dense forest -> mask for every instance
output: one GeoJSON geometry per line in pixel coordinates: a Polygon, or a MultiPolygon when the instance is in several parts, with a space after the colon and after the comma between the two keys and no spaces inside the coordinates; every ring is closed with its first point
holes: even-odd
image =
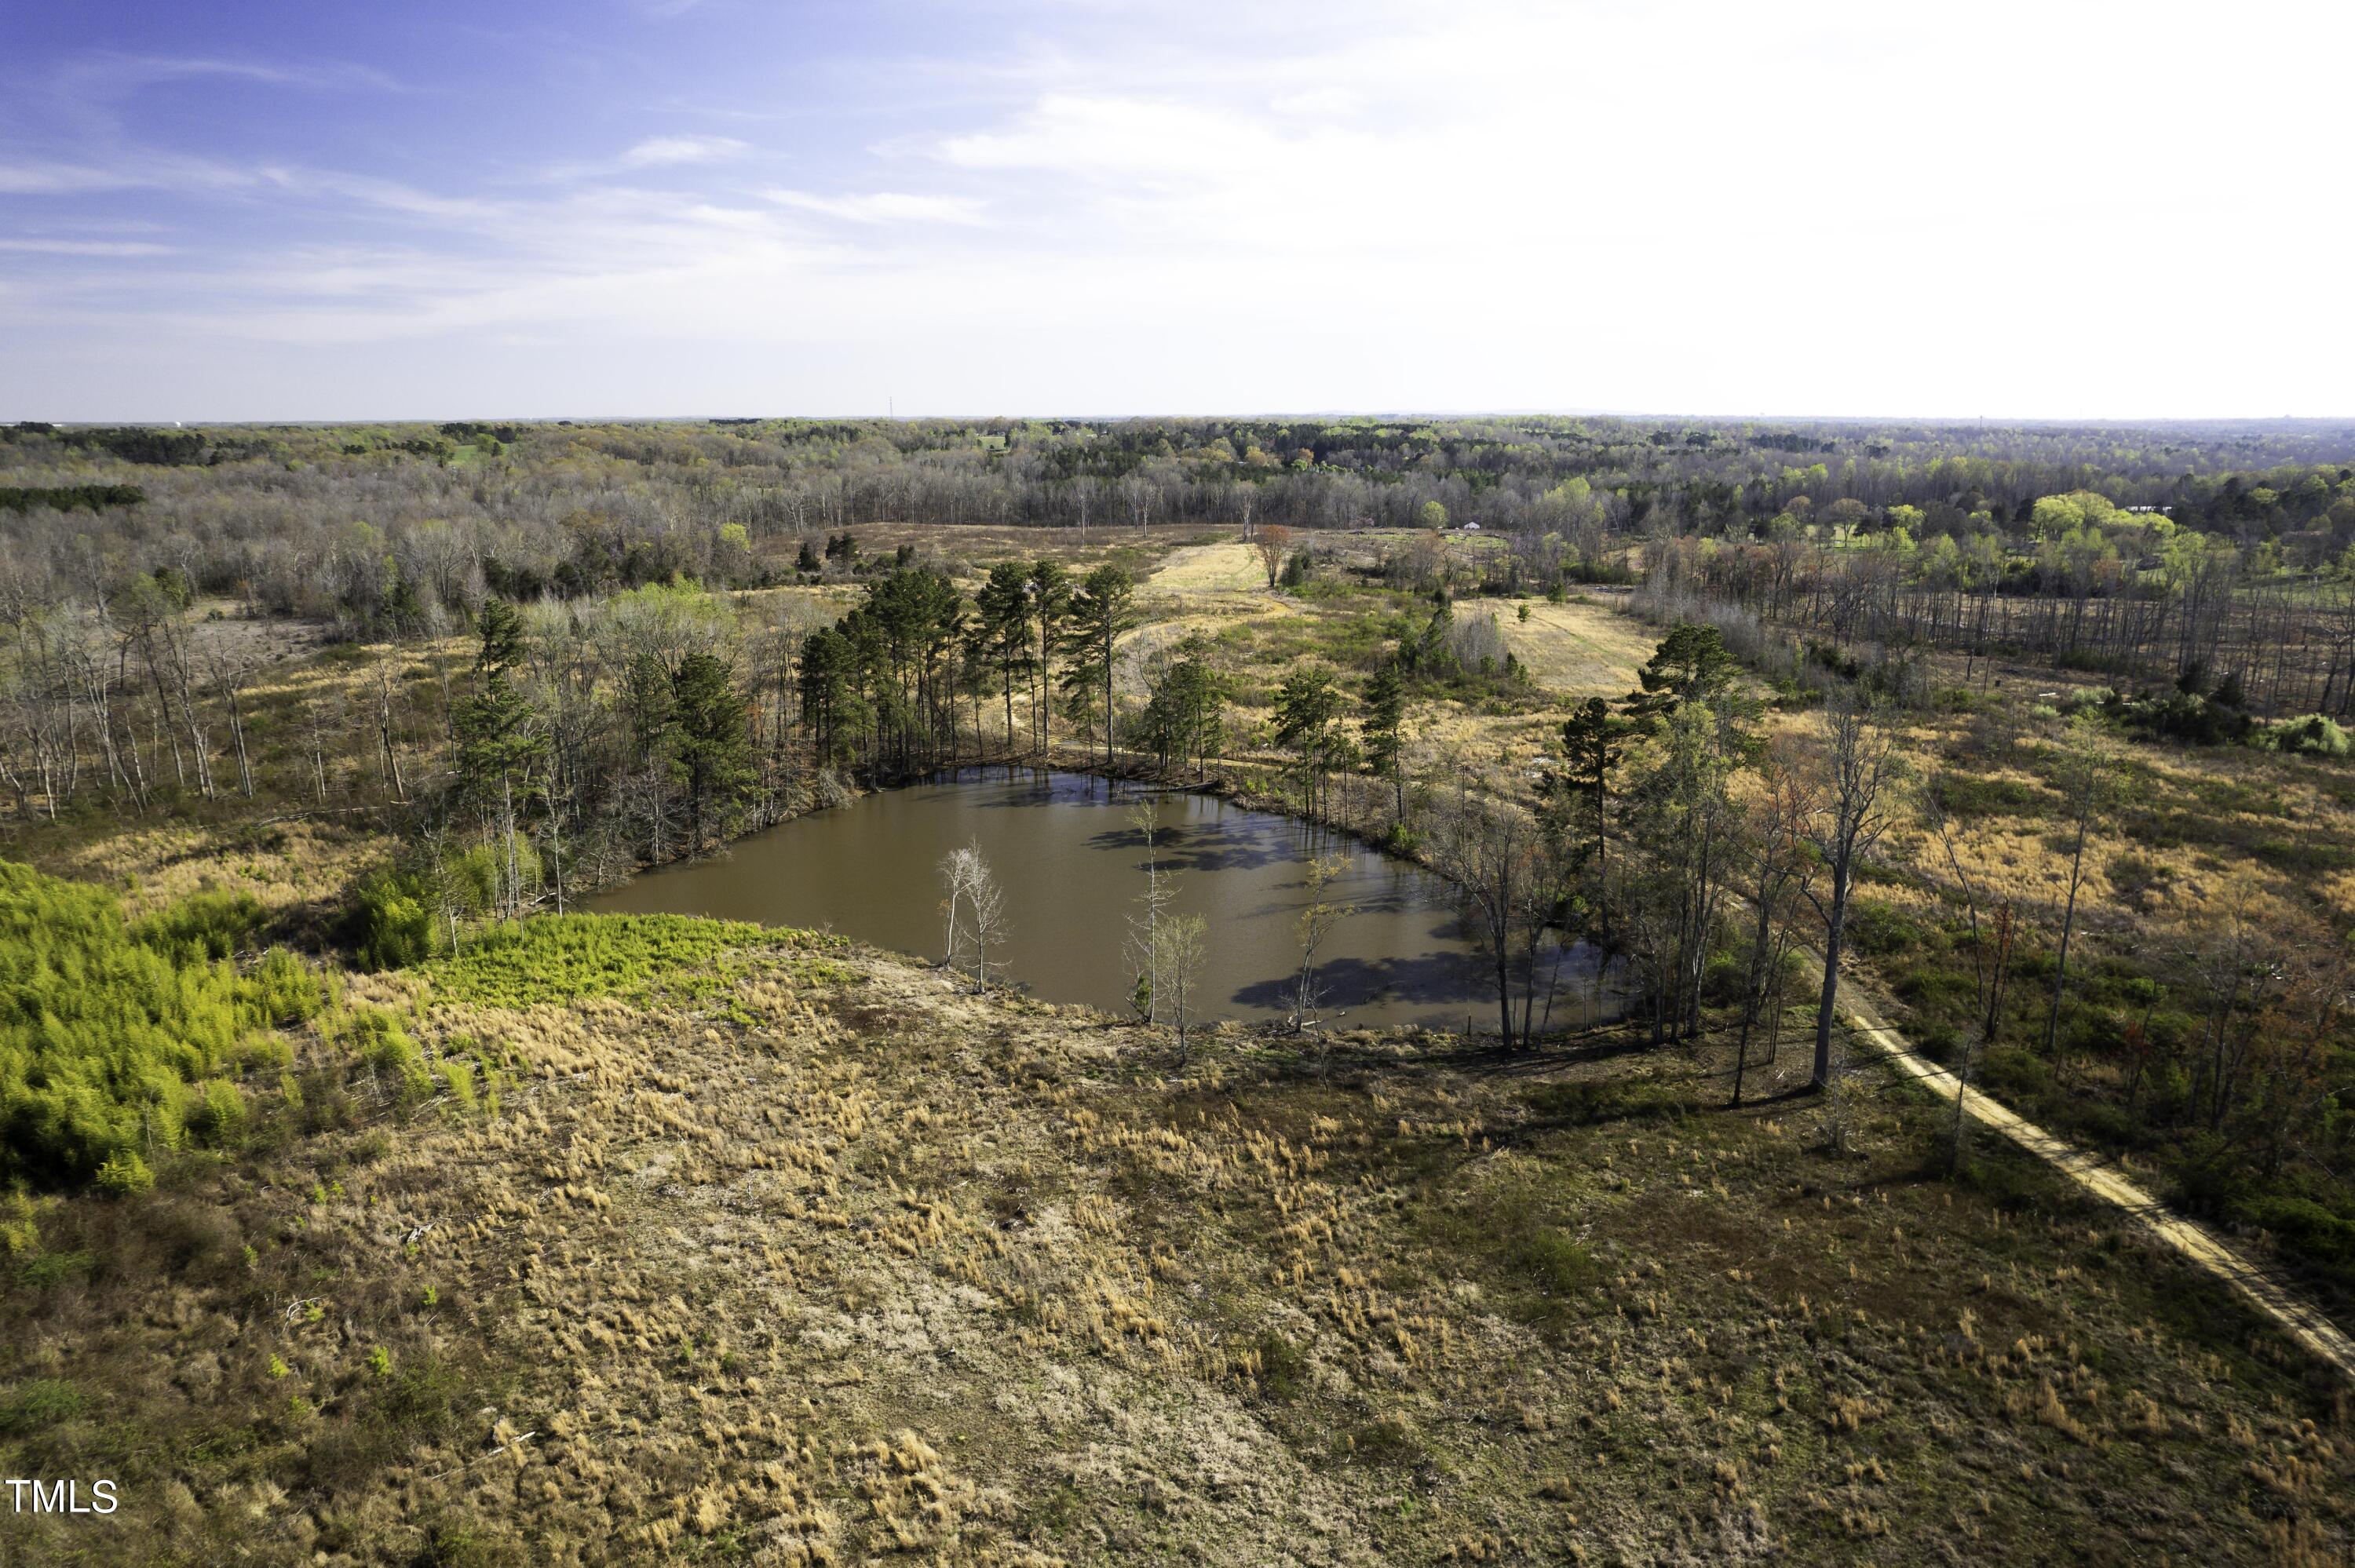
{"type": "MultiPolygon", "coordinates": [[[[1096,535],[1178,525],[1315,529],[1476,527],[1516,541],[1507,570],[1515,588],[1607,574],[1625,545],[1689,540],[1692,572],[1784,611],[1796,601],[1837,629],[2051,646],[2079,659],[2250,657],[2249,683],[2294,701],[2285,676],[2254,667],[2254,647],[2308,632],[2320,578],[2355,541],[2355,431],[2308,424],[2135,428],[1802,425],[1527,418],[1449,421],[832,422],[751,420],[622,426],[527,425],[148,431],[13,427],[5,437],[13,609],[66,602],[133,573],[169,570],[193,592],[357,631],[406,629],[501,598],[591,595],[687,575],[714,587],[773,581],[791,569],[772,545],[879,523],[1070,528],[1096,535]]],[[[2311,641],[2296,695],[2347,700],[2346,672],[2311,641]]]]}

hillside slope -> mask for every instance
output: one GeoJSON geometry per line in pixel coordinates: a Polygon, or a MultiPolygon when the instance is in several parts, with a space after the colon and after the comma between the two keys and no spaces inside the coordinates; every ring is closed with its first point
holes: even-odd
{"type": "Polygon", "coordinates": [[[496,1106],[441,1096],[404,1110],[362,1075],[346,1108],[230,1160],[188,1166],[144,1198],[47,1204],[0,1312],[0,1466],[10,1474],[112,1476],[125,1505],[108,1520],[0,1520],[23,1560],[95,1563],[1213,1562],[2341,1561],[2354,1524],[2355,1451],[2346,1400],[2229,1298],[2005,1150],[1956,1184],[1924,1179],[1929,1115],[1893,1082],[1865,1098],[1851,1157],[1817,1150],[1810,1107],[1721,1111],[1714,1063],[1594,1041],[1557,1058],[1455,1054],[1453,1042],[1343,1038],[1304,1050],[1221,1034],[1181,1071],[1165,1036],[1065,1011],[954,992],[938,974],[882,956],[790,945],[727,948],[664,969],[656,925],[575,917],[354,995],[402,1015],[431,1062],[464,1051],[507,1064],[496,1106]]]}

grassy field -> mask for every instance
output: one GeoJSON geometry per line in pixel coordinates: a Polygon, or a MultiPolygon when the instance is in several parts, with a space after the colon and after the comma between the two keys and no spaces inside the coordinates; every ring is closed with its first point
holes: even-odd
{"type": "Polygon", "coordinates": [[[1499,615],[1499,624],[1508,643],[1529,671],[1533,681],[1550,691],[1578,699],[1597,695],[1614,700],[1636,689],[1637,671],[1651,655],[1659,639],[1654,631],[1592,599],[1581,599],[1557,605],[1540,599],[1516,601],[1510,611],[1499,615]],[[1518,610],[1525,606],[1529,615],[1526,623],[1518,619],[1518,610]]]}

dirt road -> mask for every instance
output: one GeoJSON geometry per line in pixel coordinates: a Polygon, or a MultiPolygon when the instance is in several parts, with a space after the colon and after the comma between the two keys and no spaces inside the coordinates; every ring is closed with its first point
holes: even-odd
{"type": "MultiPolygon", "coordinates": [[[[2097,1156],[2048,1132],[1984,1094],[1973,1090],[1965,1100],[1965,1112],[1979,1124],[2001,1133],[2051,1164],[2083,1190],[2129,1213],[2184,1257],[2232,1287],[2299,1345],[2350,1381],[2355,1381],[2355,1340],[2318,1309],[2206,1225],[2178,1214],[2097,1156]]],[[[1897,1067],[1945,1100],[1954,1099],[1959,1086],[1955,1075],[1919,1054],[1870,1002],[1853,995],[1853,986],[1843,984],[1844,1009],[1857,1037],[1888,1056],[1897,1067]]]]}

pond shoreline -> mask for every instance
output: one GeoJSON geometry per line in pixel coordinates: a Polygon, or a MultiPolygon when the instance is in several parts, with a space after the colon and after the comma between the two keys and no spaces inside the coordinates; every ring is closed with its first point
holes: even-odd
{"type": "MultiPolygon", "coordinates": [[[[1036,997],[1118,1013],[1128,991],[1148,864],[1158,863],[1170,913],[1204,916],[1208,938],[1194,1015],[1239,1024],[1290,1026],[1300,917],[1317,900],[1352,910],[1322,940],[1316,963],[1323,1026],[1472,1033],[1494,1002],[1476,931],[1463,920],[1457,887],[1431,865],[1347,824],[1291,810],[1226,776],[1186,778],[1156,768],[1049,753],[926,770],[845,803],[857,810],[805,813],[731,841],[727,853],[654,868],[578,906],[591,912],[683,914],[826,929],[937,966],[950,945],[937,885],[941,861],[971,842],[984,848],[1013,916],[990,961],[1036,997]],[[1307,867],[1333,863],[1331,889],[1316,893],[1307,867]],[[1157,854],[1147,862],[1143,826],[1157,829],[1157,854]],[[1135,824],[1127,808],[1150,802],[1150,824],[1135,824]]],[[[1625,1011],[1596,950],[1566,932],[1540,948],[1538,980],[1556,1033],[1582,1029],[1625,1011]]],[[[972,969],[969,938],[956,938],[960,968],[972,969]]]]}

